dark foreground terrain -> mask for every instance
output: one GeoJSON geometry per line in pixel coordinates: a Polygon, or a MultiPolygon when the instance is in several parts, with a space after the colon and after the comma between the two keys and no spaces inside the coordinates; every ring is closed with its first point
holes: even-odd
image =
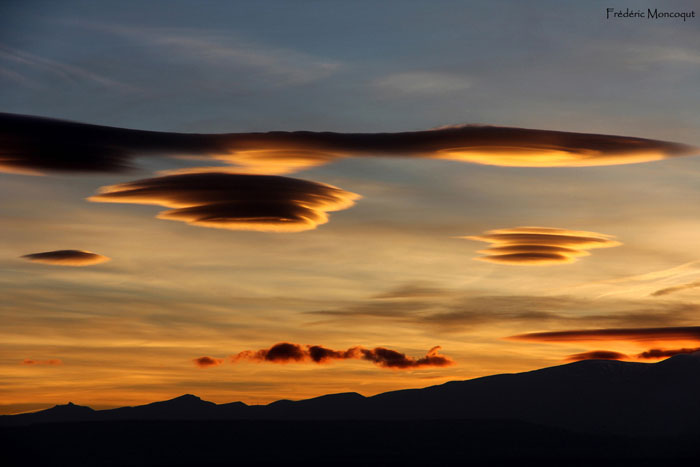
{"type": "Polygon", "coordinates": [[[69,403],[34,413],[0,417],[0,466],[121,466],[356,465],[524,465],[591,466],[626,465],[643,466],[700,465],[700,353],[676,356],[654,364],[590,360],[523,373],[490,376],[466,381],[456,381],[421,389],[394,391],[368,397],[355,393],[332,394],[300,401],[280,400],[267,405],[247,405],[241,402],[217,404],[189,395],[139,406],[100,410],[69,403]]]}
{"type": "Polygon", "coordinates": [[[696,465],[700,458],[700,437],[636,437],[584,434],[513,421],[405,421],[133,421],[56,423],[0,428],[3,466],[45,465],[50,466],[149,466],[342,465],[558,465],[565,466],[632,465],[639,466],[696,465]]]}

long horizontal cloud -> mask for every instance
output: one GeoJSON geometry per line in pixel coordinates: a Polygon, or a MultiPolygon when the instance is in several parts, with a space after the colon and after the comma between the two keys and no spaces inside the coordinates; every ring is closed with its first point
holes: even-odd
{"type": "MultiPolygon", "coordinates": [[[[649,342],[682,341],[700,342],[700,326],[686,326],[682,327],[632,328],[619,328],[584,330],[575,330],[548,332],[542,332],[522,334],[509,337],[512,339],[539,342],[558,342],[562,343],[596,341],[624,341],[642,344],[649,342]]],[[[636,359],[659,359],[700,351],[700,347],[671,349],[653,348],[635,355],[636,359]]],[[[594,350],[568,356],[566,360],[573,361],[596,358],[601,359],[613,359],[617,360],[631,358],[626,355],[618,352],[606,350],[594,350]]]]}
{"type": "Polygon", "coordinates": [[[21,257],[30,261],[54,265],[67,266],[87,266],[102,263],[111,260],[108,257],[92,252],[81,250],[57,250],[51,251],[24,255],[21,257]]]}
{"type": "Polygon", "coordinates": [[[618,328],[583,330],[575,330],[529,333],[511,336],[510,339],[531,341],[558,342],[596,341],[607,340],[623,340],[639,342],[666,340],[700,340],[700,326],[685,326],[683,327],[632,328],[618,328]]]}
{"type": "Polygon", "coordinates": [[[688,354],[700,351],[700,346],[695,348],[666,349],[651,349],[641,353],[637,355],[637,358],[644,359],[658,359],[663,358],[670,357],[681,354],[688,354]]]}
{"type": "Polygon", "coordinates": [[[100,194],[90,197],[89,201],[158,205],[173,208],[158,214],[158,218],[180,221],[199,226],[239,230],[294,232],[313,229],[329,220],[326,212],[345,209],[353,205],[360,196],[333,186],[315,182],[278,176],[219,173],[192,173],[190,174],[170,175],[140,180],[102,188],[100,194]]]}
{"type": "Polygon", "coordinates": [[[262,349],[255,351],[244,351],[232,357],[232,361],[247,360],[251,361],[279,363],[306,362],[325,363],[332,360],[359,359],[370,361],[384,368],[407,369],[433,366],[442,367],[454,364],[453,360],[439,353],[440,345],[429,350],[425,356],[417,359],[391,349],[380,347],[369,349],[358,346],[343,350],[335,350],[315,345],[309,345],[303,346],[298,344],[283,342],[272,346],[268,349],[262,349]]]}
{"type": "Polygon", "coordinates": [[[616,360],[620,360],[628,358],[628,356],[619,352],[602,350],[597,350],[595,351],[590,351],[569,355],[565,360],[572,361],[577,361],[593,359],[616,360]]]}
{"type": "Polygon", "coordinates": [[[241,166],[254,173],[281,174],[319,165],[344,157],[397,156],[455,160],[488,165],[532,167],[589,166],[637,163],[696,153],[697,149],[683,144],[633,137],[488,126],[469,125],[448,127],[433,130],[392,133],[281,132],[212,134],[190,134],[132,130],[29,116],[0,113],[0,170],[39,173],[48,171],[69,172],[121,172],[131,167],[133,158],[137,156],[182,156],[203,157],[241,166]]]}
{"type": "Polygon", "coordinates": [[[486,256],[474,258],[489,262],[518,265],[543,265],[569,263],[575,261],[578,257],[590,255],[586,250],[597,248],[607,248],[617,246],[621,243],[612,239],[612,236],[599,233],[556,228],[538,227],[517,227],[487,231],[483,235],[459,237],[467,239],[491,243],[491,247],[478,251],[486,256]]]}
{"type": "Polygon", "coordinates": [[[480,295],[475,291],[443,288],[421,284],[406,284],[367,299],[305,312],[308,316],[322,319],[319,323],[357,323],[361,321],[403,323],[433,332],[437,330],[442,333],[463,333],[491,324],[516,326],[520,328],[536,325],[543,329],[556,327],[565,329],[590,328],[594,326],[614,328],[684,326],[696,324],[700,306],[693,302],[673,302],[609,298],[589,299],[566,296],[506,295],[480,295]]]}

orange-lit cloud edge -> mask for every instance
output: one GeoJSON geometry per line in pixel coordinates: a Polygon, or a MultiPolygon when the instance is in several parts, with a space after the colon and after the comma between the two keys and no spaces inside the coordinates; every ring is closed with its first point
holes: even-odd
{"type": "Polygon", "coordinates": [[[83,250],[57,250],[23,255],[21,258],[34,262],[52,265],[80,267],[98,264],[110,261],[110,258],[99,254],[83,250]]]}
{"type": "Polygon", "coordinates": [[[594,232],[578,231],[558,228],[527,226],[492,230],[480,235],[457,237],[464,239],[486,242],[492,244],[489,248],[479,251],[483,256],[473,259],[501,264],[535,266],[570,263],[576,261],[579,257],[591,255],[587,250],[597,248],[608,248],[622,245],[613,236],[594,232]]]}
{"type": "Polygon", "coordinates": [[[328,222],[327,212],[347,209],[361,196],[327,184],[279,176],[223,173],[218,172],[200,173],[196,172],[162,176],[104,187],[95,195],[87,199],[94,202],[123,203],[155,205],[173,208],[158,214],[158,218],[180,221],[193,225],[234,230],[244,230],[270,232],[298,232],[313,229],[328,222]]]}
{"type": "MultiPolygon", "coordinates": [[[[335,350],[317,345],[303,345],[286,342],[280,342],[268,348],[255,351],[249,350],[241,352],[231,357],[232,364],[241,361],[276,363],[314,363],[319,364],[328,363],[334,360],[356,359],[369,361],[382,368],[395,369],[413,369],[425,367],[442,367],[449,366],[455,363],[452,359],[440,353],[441,346],[432,347],[423,357],[417,358],[410,357],[403,353],[383,347],[377,347],[370,349],[359,346],[352,347],[346,350],[335,350]]],[[[204,356],[192,360],[196,365],[202,368],[220,365],[224,360],[219,358],[204,356]]]]}
{"type": "MultiPolygon", "coordinates": [[[[429,130],[392,133],[344,133],[303,131],[289,132],[275,131],[263,133],[195,134],[144,131],[102,126],[31,116],[0,113],[0,171],[32,173],[51,172],[119,172],[129,169],[135,156],[165,156],[209,159],[239,166],[238,172],[265,174],[286,174],[325,164],[344,157],[410,157],[453,160],[486,165],[528,167],[573,167],[614,165],[645,162],[698,153],[698,149],[684,144],[633,137],[479,125],[460,125],[429,130]]],[[[211,171],[211,168],[200,168],[193,171],[211,171]]]]}

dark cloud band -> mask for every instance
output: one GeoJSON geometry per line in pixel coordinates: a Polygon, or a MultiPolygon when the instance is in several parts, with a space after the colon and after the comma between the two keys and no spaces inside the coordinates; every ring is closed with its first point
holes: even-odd
{"type": "Polygon", "coordinates": [[[326,363],[334,360],[359,359],[372,362],[381,367],[395,369],[408,369],[433,366],[442,367],[454,364],[453,360],[439,353],[441,346],[436,346],[429,350],[425,356],[416,359],[391,349],[380,347],[369,349],[358,346],[343,350],[335,350],[315,345],[309,345],[303,346],[298,344],[282,342],[267,349],[262,349],[255,351],[244,351],[232,357],[232,361],[246,360],[260,362],[283,363],[303,362],[326,363]]]}
{"type": "Polygon", "coordinates": [[[613,351],[599,350],[594,351],[590,351],[569,355],[565,360],[572,361],[578,361],[594,359],[611,360],[620,360],[630,358],[626,355],[618,352],[613,351]]]}
{"type": "Polygon", "coordinates": [[[576,330],[545,332],[529,333],[512,336],[511,339],[531,341],[556,342],[566,342],[612,340],[624,340],[637,342],[667,340],[700,340],[700,326],[687,326],[683,327],[634,328],[618,328],[583,330],[576,330]]]}
{"type": "Polygon", "coordinates": [[[700,352],[700,347],[693,348],[667,349],[650,349],[637,355],[637,358],[644,359],[658,359],[670,357],[677,355],[684,354],[689,354],[697,352],[700,352]]]}
{"type": "Polygon", "coordinates": [[[637,163],[696,153],[697,149],[683,144],[633,137],[474,125],[453,126],[433,130],[392,133],[285,132],[208,134],[190,134],[134,130],[94,125],[30,116],[0,113],[0,170],[39,173],[48,171],[67,172],[120,172],[130,168],[134,157],[155,155],[204,157],[244,167],[250,173],[283,174],[327,163],[342,157],[398,156],[455,160],[479,164],[529,167],[590,166],[637,163]]]}

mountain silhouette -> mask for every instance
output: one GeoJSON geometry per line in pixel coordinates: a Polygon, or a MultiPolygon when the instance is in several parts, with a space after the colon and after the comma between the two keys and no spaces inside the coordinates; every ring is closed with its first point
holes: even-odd
{"type": "Polygon", "coordinates": [[[61,422],[77,422],[93,420],[95,415],[96,411],[89,407],[77,405],[70,402],[68,404],[58,405],[48,409],[36,412],[10,416],[0,416],[0,426],[5,425],[44,423],[61,422]]]}
{"type": "Polygon", "coordinates": [[[95,413],[94,420],[198,420],[213,418],[216,417],[217,404],[203,400],[196,396],[190,394],[186,394],[169,400],[163,401],[132,407],[124,407],[99,411],[95,413]]]}
{"type": "Polygon", "coordinates": [[[96,411],[89,408],[68,404],[33,413],[0,417],[0,426],[14,426],[47,423],[84,421],[169,420],[213,421],[220,420],[316,421],[467,420],[507,420],[534,424],[585,433],[625,435],[680,435],[700,432],[700,353],[675,356],[657,363],[642,363],[605,360],[588,360],[521,373],[495,375],[463,381],[455,381],[427,388],[392,391],[369,397],[354,393],[332,394],[300,401],[282,400],[266,405],[247,405],[242,402],[216,404],[188,394],[169,400],[138,406],[96,411]]]}

